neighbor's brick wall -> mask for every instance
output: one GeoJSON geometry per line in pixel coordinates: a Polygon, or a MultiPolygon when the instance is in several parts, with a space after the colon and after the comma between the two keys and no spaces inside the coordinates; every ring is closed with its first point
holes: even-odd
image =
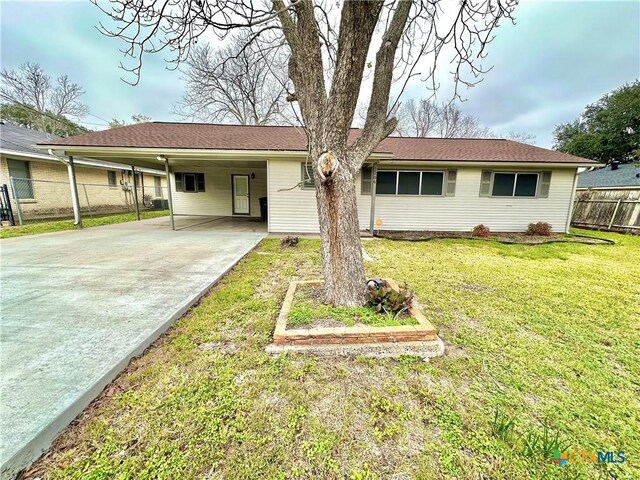
{"type": "MultiPolygon", "coordinates": [[[[69,215],[72,211],[72,204],[67,166],[61,163],[29,160],[33,198],[21,200],[20,205],[25,219],[51,217],[69,215]]],[[[78,185],[79,202],[82,210],[88,212],[90,204],[91,212],[98,213],[130,211],[134,210],[132,192],[120,185],[120,180],[131,185],[131,173],[115,169],[118,186],[114,187],[109,187],[107,169],[87,167],[76,165],[76,177],[78,185]]],[[[144,189],[140,185],[139,194],[139,200],[142,205],[142,191],[155,199],[154,176],[149,174],[144,174],[144,189]]],[[[9,177],[8,165],[6,156],[0,156],[0,182],[9,186],[11,198],[13,199],[9,177]]],[[[162,185],[166,187],[166,181],[162,178],[162,185]]]]}

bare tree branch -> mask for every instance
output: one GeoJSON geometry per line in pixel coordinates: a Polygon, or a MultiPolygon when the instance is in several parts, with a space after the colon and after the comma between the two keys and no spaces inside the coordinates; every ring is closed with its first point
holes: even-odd
{"type": "Polygon", "coordinates": [[[51,118],[68,116],[77,119],[81,118],[88,113],[88,107],[80,101],[84,92],[80,85],[71,82],[67,75],[59,76],[54,84],[39,64],[27,62],[21,65],[15,70],[2,70],[0,76],[2,83],[0,94],[3,102],[12,104],[25,106],[40,114],[34,118],[38,129],[55,133],[68,132],[68,123],[61,120],[56,123],[51,123],[51,118]],[[60,128],[60,132],[56,132],[56,128],[60,128]]]}
{"type": "Polygon", "coordinates": [[[245,37],[234,37],[228,47],[215,50],[209,44],[199,45],[193,49],[186,62],[187,68],[183,73],[187,84],[181,100],[174,107],[174,112],[183,118],[193,121],[229,122],[254,125],[283,124],[291,123],[286,114],[287,55],[279,49],[279,45],[273,46],[262,45],[245,37]]]}

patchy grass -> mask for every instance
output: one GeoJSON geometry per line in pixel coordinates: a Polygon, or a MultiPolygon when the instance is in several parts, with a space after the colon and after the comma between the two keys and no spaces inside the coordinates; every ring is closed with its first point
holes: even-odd
{"type": "MultiPolygon", "coordinates": [[[[6,238],[68,230],[72,230],[77,229],[72,220],[64,220],[60,221],[35,223],[21,226],[5,227],[0,228],[0,238],[6,238]]],[[[86,228],[135,221],[137,215],[133,212],[129,213],[91,217],[82,218],[83,227],[86,228]]],[[[141,219],[149,219],[169,215],[169,210],[160,210],[156,211],[141,211],[141,219]]]]}
{"type": "Polygon", "coordinates": [[[616,241],[615,245],[552,244],[531,246],[460,240],[435,240],[423,243],[376,240],[367,243],[367,251],[376,261],[367,264],[370,275],[406,280],[436,324],[448,348],[445,356],[426,363],[409,356],[394,359],[331,359],[300,356],[268,357],[265,352],[289,280],[312,280],[320,275],[318,241],[302,240],[296,248],[281,249],[276,239],[267,239],[212,290],[207,297],[140,358],[129,367],[56,443],[54,450],[29,473],[28,478],[66,478],[365,479],[591,479],[634,479],[640,477],[640,361],[638,353],[640,345],[640,237],[593,233],[616,241]],[[577,450],[624,450],[627,461],[621,464],[570,463],[561,468],[549,461],[548,449],[555,445],[577,450]]]}
{"type": "Polygon", "coordinates": [[[371,306],[355,307],[334,307],[323,303],[318,291],[322,287],[313,287],[301,285],[297,287],[292,307],[289,311],[287,325],[289,327],[296,327],[313,325],[319,321],[333,320],[349,327],[359,324],[374,326],[387,326],[414,325],[419,323],[405,312],[399,315],[388,313],[378,313],[371,306]]]}

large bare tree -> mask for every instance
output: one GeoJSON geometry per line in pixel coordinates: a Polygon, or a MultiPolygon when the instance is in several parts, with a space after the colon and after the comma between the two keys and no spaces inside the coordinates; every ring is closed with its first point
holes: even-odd
{"type": "MultiPolygon", "coordinates": [[[[464,113],[459,106],[451,102],[438,104],[431,99],[420,99],[417,103],[414,99],[410,99],[403,104],[398,113],[399,122],[395,134],[401,136],[452,138],[494,138],[498,136],[492,129],[482,125],[478,117],[464,113]]],[[[504,136],[510,140],[526,143],[534,143],[536,136],[525,132],[511,131],[504,136]]]]}
{"type": "Polygon", "coordinates": [[[290,106],[286,100],[287,94],[287,57],[278,45],[262,45],[257,42],[248,43],[248,38],[233,37],[228,46],[215,49],[208,43],[196,46],[186,60],[185,79],[187,83],[181,99],[174,108],[175,113],[185,119],[209,122],[229,122],[251,125],[260,125],[289,123],[287,114],[290,106]]]}
{"type": "Polygon", "coordinates": [[[516,0],[464,0],[456,2],[441,0],[381,0],[336,2],[319,0],[274,0],[262,3],[254,0],[110,0],[108,5],[102,5],[100,0],[93,0],[116,23],[115,27],[101,27],[104,34],[121,38],[127,43],[126,53],[136,60],[129,69],[138,80],[145,54],[170,49],[174,51],[176,64],[187,59],[194,44],[208,31],[222,39],[231,33],[242,33],[249,43],[260,38],[264,42],[284,41],[289,51],[288,74],[294,88],[289,99],[297,101],[308,139],[308,155],[314,167],[326,299],[332,304],[349,306],[363,304],[367,296],[358,222],[355,178],[363,163],[375,150],[380,141],[396,129],[397,119],[388,113],[396,111],[399,96],[408,80],[418,75],[435,83],[434,71],[439,58],[446,54],[453,63],[453,79],[456,84],[473,83],[484,70],[479,62],[501,18],[510,19],[516,0]],[[349,132],[367,69],[368,107],[361,136],[349,140],[349,132]],[[396,98],[390,97],[394,81],[396,86],[396,98]]]}
{"type": "Polygon", "coordinates": [[[409,99],[401,108],[399,112],[399,120],[397,131],[401,136],[456,138],[486,138],[492,136],[491,130],[481,125],[480,121],[477,117],[464,113],[455,103],[445,103],[439,104],[429,99],[422,99],[417,102],[413,99],[409,99]]]}
{"type": "Polygon", "coordinates": [[[80,101],[84,92],[80,85],[73,83],[67,75],[59,76],[54,82],[39,64],[26,62],[13,71],[3,69],[0,75],[2,82],[0,89],[0,100],[5,104],[17,105],[36,114],[36,124],[40,130],[60,134],[68,127],[62,119],[57,121],[55,117],[70,117],[79,119],[88,113],[88,107],[80,101]]]}

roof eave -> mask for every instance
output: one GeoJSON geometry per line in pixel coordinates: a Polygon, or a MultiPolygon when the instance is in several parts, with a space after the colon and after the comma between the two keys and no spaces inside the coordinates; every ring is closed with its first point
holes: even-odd
{"type": "Polygon", "coordinates": [[[386,166],[411,165],[419,165],[430,164],[442,166],[465,166],[472,165],[475,167],[518,167],[526,166],[548,168],[575,168],[584,167],[592,165],[591,163],[579,163],[561,162],[513,160],[514,161],[504,161],[496,160],[492,161],[482,160],[439,160],[435,159],[415,160],[405,160],[395,158],[388,162],[382,162],[381,164],[386,166]]]}
{"type": "Polygon", "coordinates": [[[13,150],[4,148],[0,148],[0,154],[28,158],[32,158],[45,161],[57,161],[55,158],[45,154],[32,153],[28,152],[13,150]]]}
{"type": "MultiPolygon", "coordinates": [[[[123,155],[132,156],[139,158],[155,158],[160,155],[173,159],[187,158],[192,159],[204,158],[208,159],[217,158],[223,158],[228,160],[239,159],[267,159],[275,157],[299,158],[307,156],[307,151],[299,150],[246,150],[179,148],[145,147],[97,146],[42,144],[36,144],[36,148],[46,151],[50,149],[69,155],[81,155],[85,157],[96,157],[105,158],[113,156],[114,160],[123,155]]],[[[393,157],[391,153],[378,152],[371,154],[370,159],[388,159],[393,157]]]]}

